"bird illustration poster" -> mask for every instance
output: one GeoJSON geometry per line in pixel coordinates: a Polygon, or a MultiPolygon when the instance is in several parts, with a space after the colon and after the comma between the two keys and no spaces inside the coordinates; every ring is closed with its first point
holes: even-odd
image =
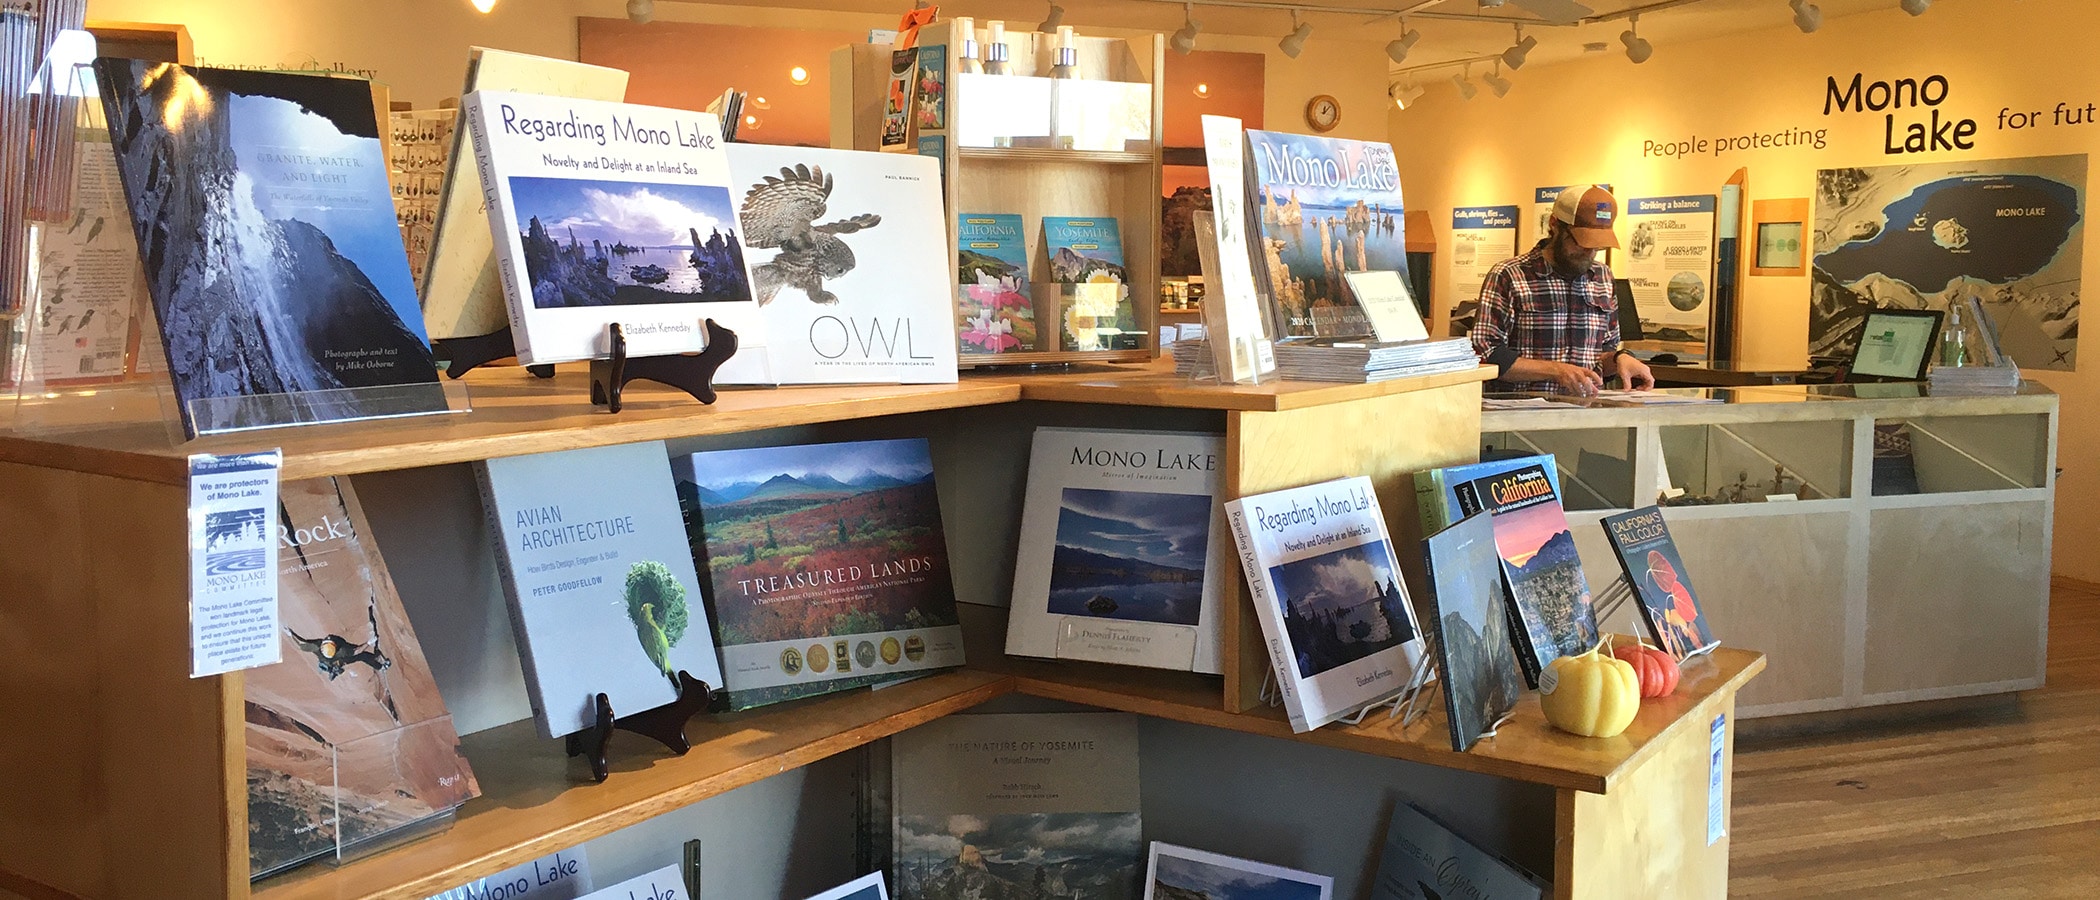
{"type": "Polygon", "coordinates": [[[1639,603],[1639,607],[1650,634],[1659,647],[1681,661],[1719,646],[1705,617],[1701,615],[1686,567],[1659,508],[1653,506],[1603,518],[1602,524],[1639,603]]]}
{"type": "MultiPolygon", "coordinates": [[[[125,375],[140,337],[135,312],[145,292],[139,259],[107,132],[83,129],[74,148],[74,207],[64,221],[44,224],[36,229],[36,305],[29,324],[32,336],[19,376],[22,382],[56,385],[115,380],[125,375]]],[[[13,382],[15,373],[0,366],[0,383],[13,382]]]]}
{"type": "Polygon", "coordinates": [[[244,697],[251,873],[260,876],[336,850],[338,840],[351,845],[455,808],[479,793],[450,716],[358,501],[347,480],[323,478],[285,483],[281,488],[277,518],[268,524],[278,544],[282,662],[246,672],[244,697]]]}
{"type": "Polygon", "coordinates": [[[770,380],[777,383],[953,383],[957,375],[947,227],[938,161],[923,156],[733,143],[727,151],[750,285],[770,338],[763,352],[770,380]]]}
{"type": "Polygon", "coordinates": [[[477,465],[491,534],[536,721],[543,737],[561,737],[592,725],[595,695],[606,693],[616,716],[627,715],[675,702],[680,670],[717,689],[724,684],[662,441],[487,460],[477,465]]]}
{"type": "Polygon", "coordinates": [[[620,324],[630,356],[655,356],[703,350],[706,320],[712,320],[737,333],[739,350],[716,380],[724,383],[762,381],[766,327],[753,300],[744,257],[747,240],[737,221],[736,196],[717,116],[701,112],[509,92],[479,91],[466,95],[461,106],[491,198],[488,215],[512,331],[522,364],[598,359],[611,353],[609,325],[620,324]]]}

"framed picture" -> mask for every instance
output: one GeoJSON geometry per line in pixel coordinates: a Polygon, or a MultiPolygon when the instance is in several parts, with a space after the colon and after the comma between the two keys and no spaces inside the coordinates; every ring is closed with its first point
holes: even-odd
{"type": "Polygon", "coordinates": [[[1332,900],[1333,881],[1330,877],[1154,841],[1151,846],[1143,900],[1179,900],[1191,897],[1203,897],[1209,900],[1332,900]]]}
{"type": "Polygon", "coordinates": [[[1808,238],[1805,225],[1808,211],[1808,200],[1804,198],[1753,201],[1750,236],[1753,241],[1747,273],[1754,276],[1807,276],[1808,238]]]}

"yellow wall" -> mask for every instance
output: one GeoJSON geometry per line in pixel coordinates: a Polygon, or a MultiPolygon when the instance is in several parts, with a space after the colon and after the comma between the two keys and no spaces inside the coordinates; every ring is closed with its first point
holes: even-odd
{"type": "MultiPolygon", "coordinates": [[[[1473,101],[1461,101],[1444,71],[1425,76],[1431,91],[1412,109],[1388,115],[1411,206],[1428,209],[1444,224],[1453,205],[1519,204],[1529,208],[1532,188],[1584,180],[1613,182],[1620,197],[1714,193],[1736,168],[1748,167],[1750,198],[1811,198],[1817,168],[2100,152],[2100,124],[2001,130],[1998,113],[2040,111],[2046,124],[2059,102],[2080,108],[2100,101],[2100,57],[2090,52],[2090,36],[2100,29],[2100,4],[2087,0],[1976,0],[1939,4],[1917,19],[1893,9],[1826,20],[1820,32],[1804,35],[1785,23],[1783,4],[1775,2],[1775,29],[1684,44],[1658,44],[1652,60],[1636,67],[1618,52],[1617,25],[1587,28],[1583,40],[1610,40],[1613,51],[1594,58],[1510,73],[1515,89],[1499,100],[1484,88],[1473,101]],[[1872,81],[1945,75],[1952,87],[1940,115],[1978,121],[1974,151],[1891,157],[1883,152],[1884,112],[1823,113],[1827,76],[1848,83],[1855,72],[1872,81]],[[1742,150],[1674,160],[1642,155],[1644,143],[1786,131],[1827,129],[1826,145],[1742,150]]],[[[2028,372],[2062,395],[2055,572],[2100,582],[2100,481],[2092,464],[2100,443],[2100,355],[2093,355],[2075,372],[2028,372]]],[[[1752,366],[1793,367],[1805,362],[1809,286],[1807,277],[1746,278],[1741,307],[1742,361],[1752,366]]],[[[2090,285],[2100,273],[2100,228],[2084,228],[2083,280],[2090,285]]],[[[1899,112],[1898,126],[1927,117],[1929,109],[1899,112]]],[[[2100,209],[2089,174],[2087,216],[2100,209]]],[[[1438,297],[1440,315],[1450,298],[1438,297]]]]}

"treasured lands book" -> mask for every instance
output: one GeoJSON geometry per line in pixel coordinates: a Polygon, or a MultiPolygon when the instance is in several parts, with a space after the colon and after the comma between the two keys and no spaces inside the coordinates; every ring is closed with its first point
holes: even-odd
{"type": "Polygon", "coordinates": [[[250,871],[256,877],[378,837],[452,809],[480,793],[442,697],[356,497],[346,479],[322,478],[286,482],[279,491],[279,573],[282,661],[245,672],[244,691],[250,871]]]}
{"type": "Polygon", "coordinates": [[[1481,849],[1410,803],[1397,803],[1387,830],[1371,895],[1372,900],[1446,900],[1451,897],[1472,900],[1539,900],[1545,895],[1547,886],[1529,873],[1502,858],[1481,849]]]}
{"type": "Polygon", "coordinates": [[[1078,659],[1214,673],[1220,671],[1217,621],[1220,595],[1234,575],[1232,551],[1216,499],[1224,447],[1216,434],[1040,428],[1033,437],[1006,648],[1013,655],[1078,659]]]}
{"type": "Polygon", "coordinates": [[[740,347],[764,347],[767,338],[758,306],[752,299],[728,162],[716,118],[707,113],[507,92],[478,91],[463,98],[463,114],[473,138],[513,335],[521,363],[533,364],[601,358],[610,353],[609,325],[620,324],[630,357],[665,355],[704,349],[705,319],[736,331],[740,347]]]}
{"type": "Polygon", "coordinates": [[[1227,502],[1226,510],[1276,677],[1294,732],[1310,731],[1402,691],[1425,661],[1420,632],[1370,479],[1360,476],[1256,495],[1227,502]]]}
{"type": "Polygon", "coordinates": [[[1642,617],[1657,645],[1680,661],[1718,646],[1705,617],[1701,615],[1687,568],[1658,507],[1649,507],[1603,518],[1601,522],[1639,606],[1642,617]]]}
{"type": "Polygon", "coordinates": [[[1599,637],[1590,593],[1571,531],[1545,465],[1532,464],[1511,472],[1480,478],[1459,488],[1461,512],[1467,516],[1483,511],[1491,513],[1497,548],[1514,615],[1514,643],[1528,683],[1535,684],[1539,673],[1556,658],[1586,652],[1597,644],[1599,637]]]}
{"type": "Polygon", "coordinates": [[[427,341],[392,200],[370,82],[318,75],[226,70],[104,57],[95,64],[117,160],[182,420],[189,433],[444,411],[447,407],[427,341]]]}
{"type": "Polygon", "coordinates": [[[1093,900],[1135,900],[1145,859],[1141,827],[1138,718],[1130,713],[954,714],[900,733],[891,740],[894,896],[898,900],[1065,897],[1093,900]]]}
{"type": "Polygon", "coordinates": [[[923,438],[697,452],[673,461],[677,496],[692,557],[699,562],[726,678],[718,703],[739,709],[910,677],[964,663],[962,638],[929,448],[923,438]]]}
{"type": "Polygon", "coordinates": [[[616,717],[664,705],[678,699],[676,674],[683,671],[713,687],[723,683],[676,499],[668,458],[661,441],[490,459],[477,465],[501,581],[509,604],[529,696],[542,737],[561,737],[593,724],[595,695],[607,694],[616,717]]]}
{"type": "Polygon", "coordinates": [[[1436,662],[1441,680],[1453,750],[1464,753],[1511,711],[1524,688],[1509,633],[1508,606],[1491,517],[1479,512],[1425,540],[1431,595],[1432,631],[1436,637],[1436,662]]]}

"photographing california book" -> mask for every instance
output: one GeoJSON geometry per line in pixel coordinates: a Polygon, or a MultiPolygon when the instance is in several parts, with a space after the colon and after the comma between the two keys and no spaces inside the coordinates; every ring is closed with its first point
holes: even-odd
{"type": "Polygon", "coordinates": [[[965,714],[945,717],[897,734],[892,740],[893,896],[898,900],[1064,897],[1092,900],[1135,900],[1145,860],[1140,811],[1138,717],[1129,713],[965,714]]]}
{"type": "Polygon", "coordinates": [[[1405,213],[1398,170],[1390,144],[1263,131],[1247,130],[1250,197],[1258,224],[1255,258],[1256,279],[1274,311],[1280,338],[1369,335],[1375,332],[1344,277],[1349,272],[1391,271],[1406,282],[1408,270],[1404,232],[1405,213]]]}
{"type": "Polygon", "coordinates": [[[737,333],[740,347],[763,347],[766,337],[758,305],[752,299],[731,177],[717,119],[709,113],[487,90],[466,95],[462,107],[482,176],[495,249],[519,359],[525,365],[600,358],[610,353],[609,325],[620,324],[630,357],[665,355],[704,349],[704,320],[711,319],[737,333]]]}
{"type": "Polygon", "coordinates": [[[278,520],[282,661],[245,672],[245,722],[250,870],[257,877],[376,838],[451,810],[480,792],[443,699],[356,497],[346,479],[322,478],[286,482],[280,489],[278,520]]]}
{"type": "Polygon", "coordinates": [[[1370,479],[1360,476],[1261,494],[1227,502],[1226,509],[1268,651],[1294,732],[1310,731],[1400,692],[1426,662],[1420,632],[1370,479]]]}
{"type": "Polygon", "coordinates": [[[1557,495],[1560,491],[1557,466],[1552,454],[1536,454],[1483,460],[1479,462],[1418,471],[1413,476],[1421,527],[1423,536],[1432,535],[1468,516],[1460,509],[1459,488],[1479,478],[1512,471],[1536,464],[1540,465],[1557,495]]]}
{"type": "Polygon", "coordinates": [[[703,451],[673,461],[676,492],[692,557],[700,563],[726,680],[718,702],[733,710],[905,678],[964,663],[963,646],[929,448],[925,439],[893,440],[703,451]]]}
{"type": "Polygon", "coordinates": [[[615,715],[626,715],[671,703],[678,698],[676,675],[682,670],[712,687],[723,683],[675,494],[668,457],[661,441],[490,459],[477,464],[500,577],[509,604],[529,696],[542,737],[567,735],[594,724],[594,696],[607,693],[615,715]]]}
{"type": "Polygon", "coordinates": [[[956,316],[960,350],[964,355],[1042,350],[1030,287],[1029,265],[1020,215],[964,212],[958,215],[958,246],[959,296],[956,316]]]}
{"type": "Polygon", "coordinates": [[[1217,624],[1220,593],[1233,577],[1231,540],[1221,523],[1216,500],[1223,449],[1221,436],[1201,433],[1038,428],[1033,438],[1006,649],[1012,655],[1078,659],[1214,673],[1220,672],[1217,624]]]}
{"type": "Polygon", "coordinates": [[[1465,752],[1512,710],[1524,688],[1509,634],[1509,611],[1491,517],[1479,512],[1425,540],[1431,594],[1432,629],[1436,637],[1436,662],[1443,687],[1449,732],[1454,751],[1465,752]]]}
{"type": "Polygon", "coordinates": [[[1462,515],[1491,512],[1498,553],[1515,617],[1515,645],[1528,683],[1535,685],[1539,672],[1559,657],[1584,653],[1596,645],[1599,637],[1591,597],[1574,540],[1553,484],[1544,466],[1532,464],[1510,472],[1480,478],[1458,488],[1462,515]]]}
{"type": "Polygon", "coordinates": [[[428,344],[396,217],[370,82],[318,75],[226,70],[104,57],[95,64],[117,160],[181,416],[189,434],[302,423],[442,412],[447,406],[428,344]]]}
{"type": "Polygon", "coordinates": [[[840,383],[863,382],[952,383],[957,379],[956,348],[950,336],[954,321],[946,258],[947,232],[938,162],[923,156],[733,143],[727,147],[745,261],[769,336],[763,354],[765,380],[780,383],[840,383]]]}
{"type": "Polygon", "coordinates": [[[1659,508],[1652,506],[1603,518],[1601,522],[1626,577],[1635,594],[1643,618],[1658,646],[1681,661],[1719,646],[1700,612],[1688,571],[1659,508]]]}
{"type": "Polygon", "coordinates": [[[1541,900],[1548,886],[1531,874],[1500,857],[1484,851],[1411,803],[1397,803],[1388,827],[1371,895],[1372,900],[1445,900],[1452,897],[1473,900],[1541,900]]]}

